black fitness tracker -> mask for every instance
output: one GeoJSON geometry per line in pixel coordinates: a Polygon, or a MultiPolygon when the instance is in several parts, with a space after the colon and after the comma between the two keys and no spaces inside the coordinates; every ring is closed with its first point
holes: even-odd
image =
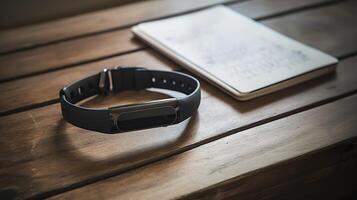
{"type": "Polygon", "coordinates": [[[195,113],[199,106],[201,97],[200,92],[200,84],[198,80],[191,76],[177,72],[150,70],[144,68],[134,67],[119,67],[111,69],[106,69],[99,73],[88,77],[74,83],[67,87],[61,89],[59,94],[60,98],[62,113],[64,119],[74,125],[86,129],[106,133],[117,133],[129,131],[170,125],[179,123],[190,117],[195,113]],[[75,104],[94,95],[101,94],[106,95],[112,92],[118,92],[128,90],[139,90],[147,88],[157,88],[178,91],[187,95],[181,98],[172,98],[148,102],[147,103],[123,106],[112,107],[105,109],[99,109],[85,108],[75,104]]]}

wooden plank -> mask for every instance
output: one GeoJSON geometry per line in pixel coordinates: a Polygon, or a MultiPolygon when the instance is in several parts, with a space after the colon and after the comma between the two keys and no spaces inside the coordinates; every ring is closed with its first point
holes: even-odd
{"type": "Polygon", "coordinates": [[[21,51],[16,53],[0,56],[0,81],[5,81],[20,77],[37,73],[56,69],[66,67],[99,59],[137,50],[142,49],[144,44],[133,38],[132,33],[127,28],[123,30],[110,32],[89,37],[80,38],[75,40],[66,41],[61,43],[51,45],[25,51],[21,51]]]}
{"type": "Polygon", "coordinates": [[[282,33],[298,40],[304,43],[325,51],[339,57],[344,56],[356,51],[355,45],[357,38],[357,19],[356,15],[357,9],[357,1],[348,1],[339,4],[326,6],[324,10],[320,9],[310,12],[299,12],[293,15],[288,15],[279,17],[279,20],[269,19],[264,21],[264,24],[282,33]],[[336,35],[339,35],[340,40],[336,41],[336,35]],[[319,30],[326,30],[320,32],[319,30]],[[307,33],[309,36],[305,37],[307,33]]]}
{"type": "MultiPolygon", "coordinates": [[[[15,188],[17,194],[22,198],[40,195],[46,195],[59,192],[117,174],[136,167],[167,157],[227,135],[240,131],[255,125],[264,123],[311,107],[327,101],[356,92],[357,88],[355,75],[356,71],[357,56],[341,61],[335,76],[328,76],[308,82],[289,89],[247,102],[239,102],[215,89],[206,85],[202,91],[211,95],[203,98],[198,113],[192,119],[170,127],[145,130],[116,135],[106,135],[88,131],[69,125],[63,121],[58,104],[3,117],[0,121],[0,139],[1,145],[0,153],[1,163],[0,174],[1,178],[0,183],[1,188],[15,188]]],[[[109,103],[120,102],[121,99],[131,99],[126,93],[111,98],[109,103]]]]}
{"type": "MultiPolygon", "coordinates": [[[[53,199],[109,199],[113,198],[120,199],[175,199],[179,198],[190,199],[222,199],[226,198],[237,199],[279,199],[283,187],[279,184],[282,179],[287,181],[294,177],[298,179],[305,178],[305,185],[302,189],[308,189],[312,182],[324,175],[325,177],[331,174],[348,176],[342,171],[333,171],[337,169],[343,170],[345,168],[333,166],[343,161],[352,160],[345,169],[349,169],[350,176],[357,177],[357,173],[354,169],[357,165],[357,114],[357,94],[350,97],[282,119],[238,133],[218,140],[173,157],[142,167],[119,176],[114,177],[59,195],[53,199]],[[320,168],[322,166],[328,166],[327,171],[323,168],[317,175],[305,174],[320,168]],[[270,184],[270,191],[261,191],[264,185],[270,184]],[[224,184],[229,184],[230,187],[219,187],[224,184]],[[189,195],[196,192],[203,195],[189,195]],[[334,145],[346,141],[340,145],[334,145]],[[268,169],[269,173],[265,173],[268,169]]],[[[298,193],[294,195],[290,193],[289,197],[293,199],[304,199],[309,198],[298,193]]],[[[345,185],[348,192],[356,192],[357,190],[353,185],[345,185]]],[[[318,196],[327,196],[333,192],[333,187],[318,196]]],[[[340,179],[340,182],[334,184],[352,183],[355,181],[340,179]]],[[[289,187],[292,192],[300,189],[289,187]]]]}
{"type": "MultiPolygon", "coordinates": [[[[85,62],[97,60],[124,53],[141,49],[146,45],[134,39],[132,34],[129,29],[122,29],[81,38],[74,40],[65,41],[57,44],[45,46],[28,50],[0,56],[0,82],[2,82],[17,78],[60,68],[71,66],[85,62]]],[[[312,6],[328,2],[324,0],[305,1],[283,1],[286,3],[281,3],[280,0],[275,0],[268,4],[271,6],[265,7],[266,2],[261,0],[255,1],[248,1],[231,4],[229,6],[240,12],[244,13],[255,18],[274,16],[280,13],[298,9],[303,6],[305,7],[312,6]],[[286,6],[277,6],[279,3],[286,6]],[[253,9],[257,7],[256,11],[253,9]]]]}
{"type": "MultiPolygon", "coordinates": [[[[147,65],[144,64],[146,59],[152,59],[145,57],[145,59],[140,57],[141,56],[134,57],[125,55],[123,59],[113,58],[102,60],[104,61],[95,62],[78,66],[72,69],[66,69],[65,71],[54,72],[41,75],[0,84],[0,92],[7,94],[7,98],[0,99],[0,113],[5,114],[17,109],[52,101],[58,96],[57,91],[62,87],[69,83],[89,74],[95,73],[106,67],[120,64],[121,65],[142,65],[150,67],[155,65],[162,66],[167,63],[170,67],[175,66],[167,60],[163,63],[156,61],[149,61],[147,65]],[[43,82],[49,83],[44,86],[43,82]],[[127,59],[131,57],[131,61],[127,59]],[[45,76],[49,76],[46,80],[45,76]]],[[[357,45],[351,41],[355,40],[355,35],[333,31],[334,35],[328,35],[326,39],[323,36],[332,28],[339,25],[334,24],[342,24],[346,21],[357,21],[357,17],[353,17],[353,15],[333,15],[329,18],[329,14],[332,8],[329,6],[318,9],[317,9],[302,12],[309,16],[317,15],[331,20],[331,24],[322,26],[320,29],[310,29],[306,30],[304,26],[296,30],[296,32],[300,32],[298,40],[310,40],[305,38],[313,37],[320,34],[321,36],[319,40],[311,40],[310,44],[310,45],[318,47],[322,50],[331,51],[330,53],[334,53],[336,56],[344,54],[346,52],[342,47],[350,47],[351,52],[357,52],[357,45]],[[330,44],[332,40],[342,42],[332,42],[336,45],[332,46],[332,47],[341,50],[341,53],[332,49],[330,44]]],[[[280,18],[268,20],[269,24],[279,24],[280,27],[289,26],[299,20],[294,16],[299,15],[303,21],[307,21],[305,15],[298,14],[291,14],[291,21],[288,20],[289,16],[282,18],[284,23],[280,23],[280,18]]],[[[354,7],[357,14],[357,6],[353,6],[355,2],[347,2],[345,3],[340,3],[335,5],[335,10],[342,10],[337,13],[343,13],[343,9],[349,12],[349,7],[354,7]]],[[[347,24],[343,32],[353,32],[357,27],[347,24]]],[[[95,44],[96,40],[91,43],[95,44]]]]}
{"type": "MultiPolygon", "coordinates": [[[[186,199],[211,199],[211,197],[219,196],[222,199],[262,199],[266,200],[271,199],[287,199],[291,200],[298,199],[302,200],[307,199],[323,199],[327,200],[344,199],[355,199],[357,190],[354,186],[357,175],[356,169],[357,165],[357,159],[350,156],[348,160],[341,159],[341,157],[345,157],[340,150],[356,144],[346,143],[348,144],[339,144],[330,149],[304,156],[282,164],[258,171],[253,175],[249,175],[239,178],[240,185],[245,184],[243,187],[237,186],[238,181],[231,180],[226,183],[219,184],[187,196],[186,199]]],[[[352,156],[357,156],[355,152],[352,156]]]]}
{"type": "Polygon", "coordinates": [[[0,24],[0,29],[3,30],[43,22],[81,14],[96,11],[102,9],[118,6],[134,2],[139,0],[121,0],[118,2],[111,0],[104,0],[98,1],[94,0],[78,1],[67,0],[55,1],[54,2],[46,0],[26,1],[21,1],[21,5],[17,0],[11,1],[1,2],[0,13],[2,13],[0,24]]]}
{"type": "Polygon", "coordinates": [[[0,53],[10,52],[18,49],[31,47],[50,43],[80,36],[122,27],[126,27],[135,24],[139,22],[187,12],[199,9],[216,4],[230,2],[230,0],[197,0],[193,1],[189,0],[183,0],[179,1],[173,0],[167,0],[157,1],[143,1],[129,4],[118,7],[62,19],[45,23],[17,28],[0,32],[0,53]]]}

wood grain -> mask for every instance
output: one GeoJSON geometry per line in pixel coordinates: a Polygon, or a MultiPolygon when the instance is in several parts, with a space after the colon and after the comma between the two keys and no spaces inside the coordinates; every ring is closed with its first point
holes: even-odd
{"type": "Polygon", "coordinates": [[[0,56],[0,81],[5,81],[11,79],[46,71],[70,66],[95,60],[100,58],[104,58],[137,50],[142,49],[144,45],[140,42],[133,38],[133,34],[127,29],[115,31],[90,37],[86,37],[63,42],[26,51],[21,51],[16,53],[0,56]]]}
{"type": "Polygon", "coordinates": [[[273,199],[287,199],[291,200],[318,199],[334,200],[339,199],[355,199],[357,191],[355,185],[355,181],[357,177],[356,166],[357,168],[356,151],[356,143],[346,143],[348,142],[331,147],[328,150],[324,149],[320,152],[313,152],[288,162],[281,163],[277,166],[271,166],[266,169],[260,170],[254,174],[243,177],[239,177],[238,180],[229,180],[224,183],[215,185],[187,196],[181,199],[211,199],[219,195],[219,199],[273,199]],[[348,156],[344,155],[344,149],[349,149],[352,145],[353,153],[347,152],[348,156]]]}
{"type": "Polygon", "coordinates": [[[76,37],[83,35],[86,35],[117,28],[130,26],[139,22],[178,14],[199,9],[216,4],[230,2],[230,0],[194,0],[196,1],[186,0],[177,1],[175,0],[157,0],[153,1],[143,1],[122,6],[72,17],[44,23],[12,29],[0,32],[0,52],[10,52],[22,48],[26,48],[45,44],[76,37]]]}
{"type": "MultiPolygon", "coordinates": [[[[284,187],[281,180],[292,181],[292,177],[305,179],[305,187],[289,189],[293,191],[301,189],[306,192],[315,180],[333,173],[346,176],[347,174],[337,170],[343,170],[343,168],[335,167],[327,170],[320,166],[330,167],[344,161],[352,160],[348,166],[351,177],[357,177],[357,173],[353,170],[357,165],[357,114],[357,95],[341,100],[260,126],[226,137],[165,160],[134,170],[122,175],[111,178],[59,195],[54,199],[113,199],[175,199],[179,198],[196,199],[200,197],[207,197],[203,199],[223,199],[229,197],[233,199],[278,199],[284,187]],[[272,181],[276,185],[270,185],[270,191],[261,191],[264,185],[271,184],[272,181]],[[317,175],[308,174],[317,169],[321,172],[317,175]],[[220,185],[229,183],[230,187],[220,187],[220,185]],[[203,195],[189,196],[196,192],[203,195]],[[263,173],[268,169],[270,173],[263,173]],[[340,146],[334,145],[343,142],[340,146]],[[300,176],[304,174],[308,177],[300,176]]],[[[298,193],[296,195],[289,193],[290,199],[303,199],[309,198],[298,193]]],[[[352,192],[357,190],[353,185],[346,185],[346,191],[352,192]]],[[[325,191],[320,196],[327,196],[330,191],[325,191]]],[[[345,184],[345,180],[341,179],[337,184],[345,184]]]]}
{"type": "MultiPolygon", "coordinates": [[[[74,127],[63,121],[58,104],[3,117],[0,123],[0,139],[2,148],[0,150],[1,165],[0,174],[0,187],[16,188],[18,195],[22,197],[30,197],[36,195],[47,195],[51,193],[69,189],[77,185],[82,185],[117,174],[144,164],[149,163],[186,150],[229,134],[303,110],[324,101],[356,92],[357,87],[355,75],[357,71],[356,65],[357,57],[342,61],[335,76],[328,76],[308,82],[289,89],[247,102],[239,102],[215,89],[207,85],[203,90],[211,95],[203,98],[198,113],[192,119],[171,127],[152,129],[116,135],[104,135],[74,127]]],[[[118,94],[117,98],[112,99],[111,104],[119,102],[126,94],[118,94]]]]}
{"type": "MultiPolygon", "coordinates": [[[[141,65],[149,67],[159,65],[160,67],[167,63],[170,67],[175,66],[167,61],[156,61],[162,59],[155,56],[157,58],[141,58],[141,54],[125,55],[123,59],[115,57],[67,69],[27,78],[0,84],[0,92],[7,94],[7,98],[0,99],[0,113],[5,114],[20,108],[26,108],[32,105],[36,105],[51,101],[57,98],[57,91],[62,87],[71,82],[79,79],[84,76],[98,72],[102,69],[114,65],[141,65]],[[149,59],[147,63],[145,59],[149,59]],[[42,84],[45,82],[49,84],[42,84]]],[[[349,48],[350,52],[357,52],[357,45],[351,41],[355,40],[355,35],[349,34],[341,34],[342,32],[335,31],[334,34],[326,34],[330,29],[339,26],[334,24],[342,24],[346,21],[356,21],[357,17],[350,15],[335,15],[329,16],[331,8],[328,6],[317,9],[309,10],[302,12],[309,16],[314,15],[320,15],[331,20],[330,24],[325,25],[318,29],[308,29],[307,31],[305,26],[294,28],[294,33],[300,37],[294,37],[300,41],[310,41],[310,45],[318,48],[329,53],[333,53],[337,56],[347,52],[343,47],[349,48]],[[336,41],[334,47],[330,45],[332,40],[336,41]],[[315,35],[321,35],[319,40],[316,40],[315,35]],[[315,40],[305,39],[310,37],[314,38],[315,40]],[[342,52],[335,51],[335,48],[342,52]]],[[[283,24],[279,18],[268,20],[269,24],[275,27],[281,26],[280,30],[284,30],[283,26],[291,27],[291,24],[297,21],[297,14],[293,14],[290,21],[288,16],[282,18],[283,24]]],[[[337,13],[343,13],[343,10],[350,10],[351,2],[335,4],[336,10],[342,10],[337,13]]],[[[347,24],[343,30],[347,32],[353,32],[357,27],[347,24]]],[[[304,15],[299,15],[304,23],[308,24],[309,22],[304,15]]],[[[95,44],[96,40],[91,43],[95,44]]],[[[73,48],[77,49],[81,47],[73,48]]],[[[106,47],[104,48],[111,49],[106,47]]]]}
{"type": "Polygon", "coordinates": [[[357,1],[348,1],[337,4],[326,6],[322,9],[314,9],[309,12],[299,12],[295,14],[279,17],[279,20],[269,19],[264,21],[264,24],[282,33],[298,40],[304,43],[325,51],[331,54],[339,57],[347,55],[352,52],[356,52],[355,45],[357,38],[357,19],[356,15],[357,9],[357,1]],[[337,34],[340,40],[336,40],[337,34]],[[326,30],[320,32],[319,30],[326,30]]]}
{"type": "MultiPolygon", "coordinates": [[[[142,42],[138,42],[133,36],[129,28],[125,29],[98,34],[67,41],[55,44],[27,50],[1,56],[0,57],[0,82],[2,82],[17,78],[51,70],[72,66],[78,64],[105,58],[141,49],[145,46],[142,42]]],[[[249,1],[233,3],[228,6],[238,11],[246,14],[255,18],[266,17],[271,15],[274,16],[282,12],[287,12],[294,9],[298,9],[302,6],[306,7],[330,1],[313,0],[315,1],[294,1],[290,0],[283,3],[279,2],[282,0],[276,0],[269,3],[267,7],[265,1],[249,1]],[[276,6],[280,3],[285,6],[276,6]]],[[[343,20],[341,17],[339,19],[343,20]]]]}

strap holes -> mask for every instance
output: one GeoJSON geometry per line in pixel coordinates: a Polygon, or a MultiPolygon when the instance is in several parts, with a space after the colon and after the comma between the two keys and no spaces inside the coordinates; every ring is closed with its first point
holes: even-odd
{"type": "Polygon", "coordinates": [[[185,86],[186,85],[182,82],[180,82],[180,87],[184,88],[185,86]]]}
{"type": "Polygon", "coordinates": [[[165,79],[162,80],[163,83],[167,83],[167,80],[165,79]]]}
{"type": "Polygon", "coordinates": [[[78,89],[78,93],[79,95],[83,95],[83,87],[79,87],[78,89]]]}
{"type": "Polygon", "coordinates": [[[156,78],[154,77],[152,77],[151,81],[153,82],[151,83],[155,83],[156,82],[156,78]]]}
{"type": "Polygon", "coordinates": [[[190,91],[192,90],[192,88],[190,84],[187,84],[187,90],[190,91]]]}
{"type": "Polygon", "coordinates": [[[172,80],[172,85],[176,85],[176,81],[174,80],[172,80]]]}

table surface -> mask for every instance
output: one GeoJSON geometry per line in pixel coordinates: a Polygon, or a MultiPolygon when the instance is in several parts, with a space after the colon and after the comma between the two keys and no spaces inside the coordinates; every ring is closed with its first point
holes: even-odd
{"type": "MultiPolygon", "coordinates": [[[[274,199],[278,198],[301,199],[322,197],[326,199],[351,198],[356,194],[357,139],[357,1],[349,0],[250,0],[242,1],[220,0],[163,0],[159,1],[141,1],[122,6],[43,23],[0,32],[0,150],[0,199],[46,198],[73,199],[226,199],[274,199]],[[197,114],[185,122],[169,127],[152,129],[114,135],[101,134],[77,128],[62,120],[58,96],[59,89],[76,80],[106,68],[122,65],[129,66],[142,66],[155,69],[187,71],[167,58],[133,37],[130,27],[140,22],[177,15],[201,9],[216,4],[223,4],[279,32],[337,57],[340,61],[335,74],[326,76],[246,102],[239,102],[202,80],[202,100],[197,114]]],[[[148,91],[118,93],[107,98],[97,97],[86,103],[89,107],[132,103],[162,98],[166,95],[148,91]]]]}

